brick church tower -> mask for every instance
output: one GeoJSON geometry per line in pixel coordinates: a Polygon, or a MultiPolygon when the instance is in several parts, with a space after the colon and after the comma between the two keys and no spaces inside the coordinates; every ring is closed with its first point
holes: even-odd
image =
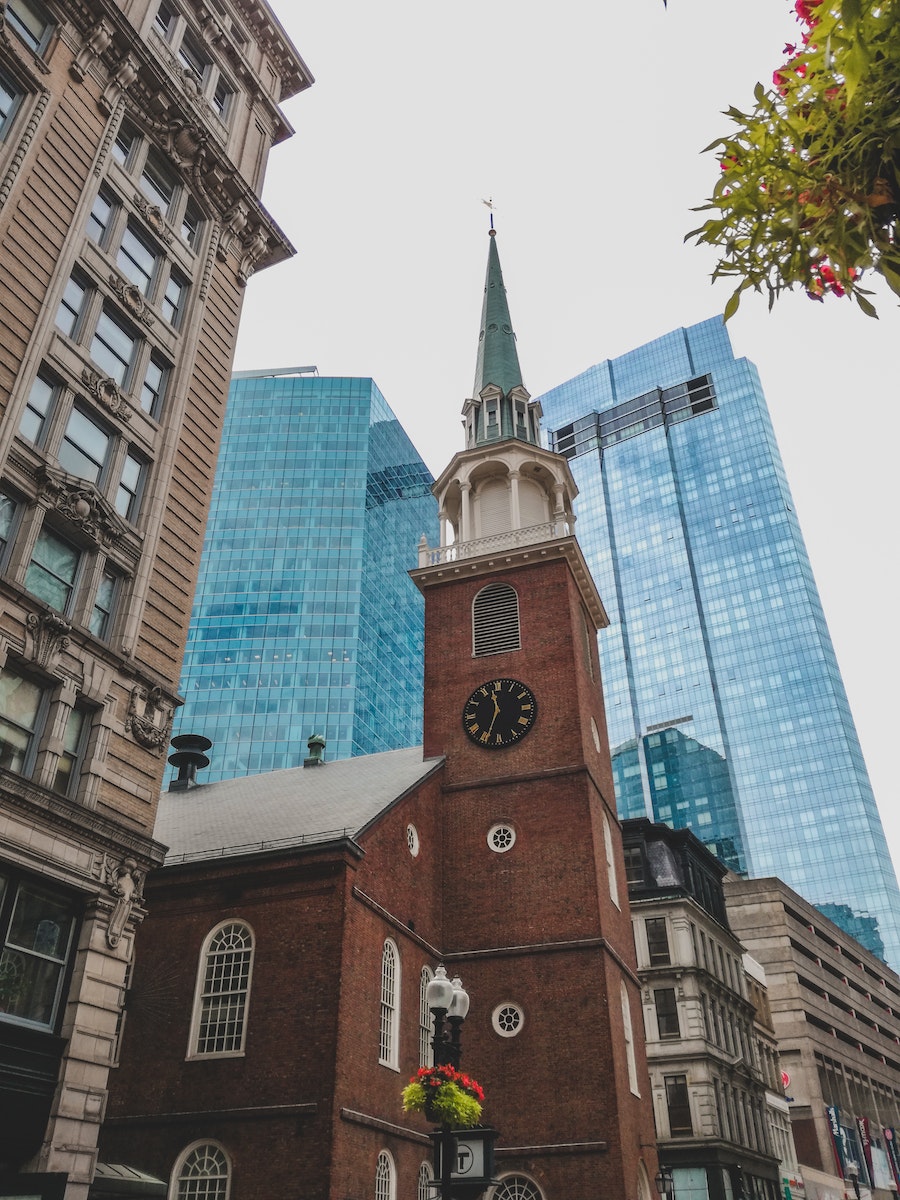
{"type": "Polygon", "coordinates": [[[467,448],[456,455],[434,485],[441,518],[441,547],[420,546],[419,568],[411,573],[426,601],[424,756],[445,756],[442,793],[443,923],[440,940],[449,969],[459,970],[475,1005],[492,1018],[466,1031],[465,1064],[489,1089],[491,1121],[503,1132],[499,1148],[548,1195],[598,1195],[649,1200],[656,1167],[652,1113],[644,1055],[640,1000],[600,681],[596,634],[608,621],[574,535],[572,505],[577,490],[566,460],[540,446],[540,407],[523,386],[495,238],[492,228],[473,398],[463,406],[467,448]]]}

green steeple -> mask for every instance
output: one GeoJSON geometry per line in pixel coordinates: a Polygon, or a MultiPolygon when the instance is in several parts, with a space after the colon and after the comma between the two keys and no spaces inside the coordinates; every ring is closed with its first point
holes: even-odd
{"type": "Polygon", "coordinates": [[[492,384],[500,388],[505,397],[515,386],[524,386],[517,353],[515,336],[512,327],[496,242],[496,231],[491,227],[488,262],[473,396],[477,397],[485,386],[492,384]]]}

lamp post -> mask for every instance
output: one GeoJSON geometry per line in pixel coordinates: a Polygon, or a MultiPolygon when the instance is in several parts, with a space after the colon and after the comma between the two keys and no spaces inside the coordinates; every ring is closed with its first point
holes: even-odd
{"type": "Polygon", "coordinates": [[[660,1196],[675,1198],[675,1190],[673,1174],[671,1167],[661,1165],[655,1179],[655,1184],[657,1192],[660,1196]]]}
{"type": "Polygon", "coordinates": [[[854,1191],[855,1200],[860,1200],[861,1195],[859,1181],[860,1171],[859,1164],[853,1160],[849,1160],[846,1165],[846,1173],[850,1180],[854,1191]]]}
{"type": "MultiPolygon", "coordinates": [[[[469,998],[459,977],[449,980],[444,965],[440,963],[426,989],[426,1001],[434,1020],[434,1035],[432,1041],[433,1065],[438,1066],[447,1064],[458,1069],[461,1057],[461,1045],[460,1040],[461,1026],[468,1012],[469,998]],[[450,1028],[445,1028],[445,1020],[450,1028]]],[[[439,1149],[439,1160],[435,1164],[436,1173],[439,1172],[441,1200],[452,1200],[452,1164],[456,1149],[456,1143],[451,1126],[442,1120],[440,1137],[436,1144],[439,1149]]]]}

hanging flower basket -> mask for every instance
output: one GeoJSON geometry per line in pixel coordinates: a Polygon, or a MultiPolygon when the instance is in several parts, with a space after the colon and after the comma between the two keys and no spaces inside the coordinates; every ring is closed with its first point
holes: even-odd
{"type": "Polygon", "coordinates": [[[479,1123],[485,1093],[476,1081],[447,1064],[442,1066],[420,1068],[401,1093],[404,1112],[423,1112],[429,1120],[461,1128],[470,1128],[479,1123]]]}

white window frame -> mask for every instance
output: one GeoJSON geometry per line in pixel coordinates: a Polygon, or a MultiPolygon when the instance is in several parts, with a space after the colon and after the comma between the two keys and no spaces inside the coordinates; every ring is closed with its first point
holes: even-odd
{"type": "Polygon", "coordinates": [[[400,1003],[402,975],[399,949],[393,939],[387,938],[384,943],[381,957],[379,1043],[379,1063],[393,1070],[399,1070],[399,1049],[400,1003]]]}
{"type": "MultiPolygon", "coordinates": [[[[234,1058],[244,1056],[245,1050],[256,940],[251,925],[241,918],[233,918],[221,922],[211,929],[204,940],[199,957],[188,1049],[186,1059],[234,1058]],[[246,980],[244,986],[219,991],[206,987],[210,977],[210,969],[216,969],[211,957],[219,952],[214,949],[215,940],[231,928],[240,929],[246,932],[249,944],[236,953],[247,954],[246,980]],[[215,999],[229,995],[236,997],[234,1004],[240,1020],[240,1035],[231,1048],[206,1050],[199,1049],[201,1038],[207,1036],[204,1032],[204,1016],[207,1011],[207,1000],[211,1010],[215,999]]],[[[235,950],[223,950],[222,958],[235,954],[235,950]]],[[[235,1020],[234,1016],[228,1017],[226,1009],[226,1026],[235,1020]]],[[[221,1026],[224,1022],[220,1016],[215,1024],[221,1026]]]]}
{"type": "Polygon", "coordinates": [[[629,1083],[629,1087],[633,1095],[640,1097],[639,1082],[638,1082],[632,1018],[630,1001],[626,984],[624,980],[620,980],[620,990],[624,1040],[629,1083]]]}
{"type": "Polygon", "coordinates": [[[611,899],[617,908],[621,909],[619,897],[615,852],[611,826],[608,814],[603,812],[603,830],[609,893],[611,899]]]}
{"type": "Polygon", "coordinates": [[[381,1149],[376,1164],[374,1186],[374,1200],[396,1200],[397,1188],[397,1173],[393,1157],[387,1149],[381,1149]]]}
{"type": "Polygon", "coordinates": [[[169,1194],[170,1200],[229,1200],[232,1175],[232,1166],[230,1156],[221,1144],[211,1139],[202,1139],[192,1143],[184,1149],[177,1159],[172,1172],[169,1194]],[[204,1174],[185,1175],[185,1171],[192,1156],[207,1148],[211,1149],[221,1160],[225,1172],[217,1174],[208,1173],[204,1174]],[[213,1191],[206,1187],[199,1189],[187,1186],[193,1180],[224,1180],[223,1186],[213,1191]]]}
{"type": "Polygon", "coordinates": [[[432,1043],[434,1034],[433,1015],[428,1004],[427,993],[428,984],[434,979],[434,974],[429,966],[424,965],[421,972],[420,981],[419,1012],[419,1065],[429,1067],[433,1065],[433,1047],[432,1043]]]}

